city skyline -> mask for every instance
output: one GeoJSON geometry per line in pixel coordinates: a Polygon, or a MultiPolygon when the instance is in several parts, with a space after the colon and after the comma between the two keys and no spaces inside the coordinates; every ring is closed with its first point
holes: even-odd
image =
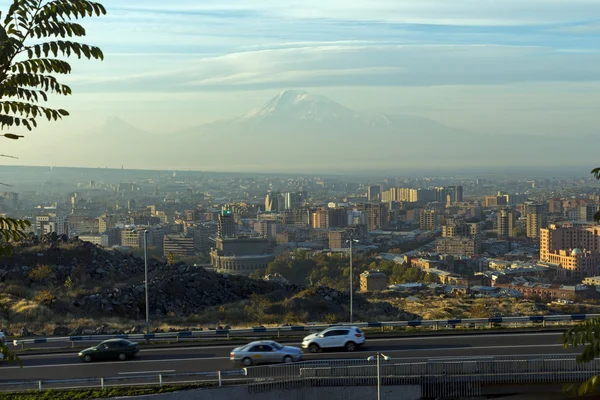
{"type": "MultiPolygon", "coordinates": [[[[107,118],[118,117],[145,131],[164,136],[187,128],[244,114],[285,89],[307,89],[360,112],[413,115],[430,119],[453,128],[486,135],[519,134],[563,136],[597,134],[600,50],[596,38],[600,8],[592,1],[515,2],[488,2],[475,8],[469,0],[449,3],[439,1],[361,2],[348,9],[336,1],[318,2],[255,3],[231,1],[212,3],[177,0],[165,7],[154,1],[140,2],[104,0],[109,15],[84,22],[88,33],[86,41],[102,48],[107,56],[104,62],[73,61],[74,72],[64,80],[75,90],[72,98],[51,99],[50,106],[66,107],[73,115],[60,123],[44,123],[20,142],[7,143],[5,153],[19,157],[18,161],[3,159],[2,164],[56,165],[55,156],[46,153],[48,146],[65,144],[102,125],[107,118]]],[[[167,153],[162,168],[168,168],[177,155],[167,153]]],[[[115,167],[127,162],[114,159],[104,165],[115,167]]],[[[102,164],[85,156],[94,167],[102,164]]],[[[61,165],[82,165],[65,161],[61,165]]]]}

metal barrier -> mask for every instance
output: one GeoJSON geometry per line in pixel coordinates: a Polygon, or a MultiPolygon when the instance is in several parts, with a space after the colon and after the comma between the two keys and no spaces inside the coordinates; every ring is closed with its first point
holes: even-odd
{"type": "Polygon", "coordinates": [[[490,385],[557,384],[582,382],[600,373],[600,366],[597,362],[585,363],[577,363],[575,355],[556,355],[506,356],[436,359],[429,358],[417,359],[399,359],[381,360],[380,368],[378,373],[376,364],[365,359],[357,360],[348,360],[344,359],[246,368],[247,376],[254,379],[248,388],[253,392],[264,392],[272,390],[322,386],[376,386],[376,378],[379,374],[383,385],[391,386],[400,385],[419,385],[424,398],[481,396],[483,387],[490,385]]]}
{"type": "Polygon", "coordinates": [[[230,371],[223,371],[196,373],[165,374],[133,375],[113,377],[87,378],[82,379],[60,380],[41,380],[19,381],[0,383],[0,392],[17,392],[34,390],[40,392],[47,390],[69,390],[92,389],[104,390],[108,388],[119,387],[132,387],[174,385],[184,385],[205,384],[208,386],[219,387],[233,383],[242,384],[248,384],[248,379],[244,370],[232,370],[230,371]]]}
{"type": "Polygon", "coordinates": [[[600,366],[597,361],[586,363],[577,363],[574,355],[570,354],[555,355],[503,356],[405,359],[382,360],[378,372],[376,363],[363,359],[338,359],[252,367],[238,370],[203,373],[171,374],[154,374],[67,380],[28,381],[0,383],[0,392],[86,389],[105,389],[113,387],[127,387],[204,384],[208,387],[219,387],[227,385],[246,385],[250,393],[256,393],[277,390],[301,389],[305,387],[331,387],[376,386],[379,375],[383,386],[411,385],[420,387],[423,398],[482,396],[482,389],[487,385],[508,385],[570,383],[582,382],[600,373],[600,366]]]}
{"type": "Polygon", "coordinates": [[[184,339],[208,337],[229,337],[233,335],[256,334],[268,334],[279,337],[282,333],[307,332],[321,330],[334,326],[355,326],[363,328],[381,328],[382,330],[386,327],[431,327],[438,329],[448,327],[465,326],[470,327],[486,325],[492,326],[506,324],[543,324],[550,322],[582,321],[599,317],[600,314],[574,314],[570,315],[545,315],[509,317],[500,317],[469,319],[432,320],[392,321],[388,322],[379,322],[326,324],[310,325],[303,326],[259,327],[244,329],[228,329],[161,333],[139,334],[90,335],[59,337],[52,337],[25,339],[15,339],[12,344],[23,347],[28,344],[70,342],[73,346],[75,342],[88,341],[98,341],[116,338],[139,340],[147,340],[184,339]]]}

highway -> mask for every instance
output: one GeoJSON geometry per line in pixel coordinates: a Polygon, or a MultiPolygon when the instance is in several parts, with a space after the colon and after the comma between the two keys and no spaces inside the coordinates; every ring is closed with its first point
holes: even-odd
{"type": "MultiPolygon", "coordinates": [[[[70,379],[100,377],[111,377],[128,374],[206,372],[221,370],[240,369],[229,361],[229,352],[235,346],[229,345],[216,346],[149,349],[142,349],[135,360],[121,362],[117,361],[96,362],[85,364],[79,360],[76,352],[67,352],[58,354],[22,355],[23,368],[4,362],[0,364],[0,383],[28,380],[70,379]]],[[[379,351],[395,359],[484,356],[494,356],[544,354],[579,353],[582,349],[562,349],[561,333],[550,332],[530,334],[491,334],[482,335],[380,339],[367,340],[366,346],[359,351],[351,353],[340,351],[312,354],[305,352],[305,360],[321,360],[337,358],[365,358],[379,351]]],[[[299,342],[291,345],[300,346],[299,342]]]]}

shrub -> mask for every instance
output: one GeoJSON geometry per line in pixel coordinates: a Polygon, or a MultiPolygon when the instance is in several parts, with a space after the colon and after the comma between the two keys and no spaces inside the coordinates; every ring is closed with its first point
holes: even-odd
{"type": "Polygon", "coordinates": [[[43,264],[39,264],[34,268],[32,269],[28,275],[28,277],[32,280],[40,282],[45,280],[49,277],[52,272],[51,266],[43,264]]]}
{"type": "Polygon", "coordinates": [[[55,296],[48,290],[43,290],[38,294],[36,295],[34,300],[39,304],[44,305],[49,305],[55,300],[55,296]]]}

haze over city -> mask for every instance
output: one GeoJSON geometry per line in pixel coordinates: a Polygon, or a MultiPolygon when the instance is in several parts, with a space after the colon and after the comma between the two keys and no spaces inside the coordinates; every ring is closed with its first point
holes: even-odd
{"type": "MultiPolygon", "coordinates": [[[[7,165],[63,165],[67,166],[260,171],[305,171],[379,169],[414,166],[418,158],[405,157],[407,153],[418,153],[426,142],[443,136],[446,152],[470,154],[441,160],[438,164],[474,168],[490,160],[484,153],[493,148],[504,156],[492,162],[496,168],[506,165],[538,166],[582,164],[587,169],[585,148],[562,156],[565,141],[597,133],[600,62],[598,35],[600,5],[593,1],[540,1],[448,2],[442,1],[362,2],[349,8],[339,1],[267,2],[230,1],[214,2],[173,0],[167,3],[155,1],[107,0],[107,17],[88,21],[86,42],[102,47],[106,57],[104,62],[73,61],[74,73],[64,81],[73,87],[74,97],[51,99],[51,105],[67,108],[72,115],[61,123],[44,124],[21,141],[6,143],[2,153],[18,156],[19,160],[0,160],[7,165]],[[346,130],[353,118],[333,123],[324,120],[296,131],[287,125],[305,111],[293,107],[269,129],[233,128],[225,123],[207,127],[206,123],[236,118],[261,108],[289,88],[327,99],[327,105],[309,103],[331,117],[335,113],[330,104],[345,106],[351,114],[400,118],[388,131],[372,128],[378,141],[388,143],[383,154],[360,155],[371,132],[366,129],[346,130]],[[210,158],[231,134],[230,160],[210,158]],[[337,149],[319,152],[313,134],[337,149]],[[306,163],[313,151],[315,157],[328,155],[325,161],[306,163]],[[270,154],[271,160],[266,162],[259,150],[270,154]],[[479,146],[464,148],[464,143],[479,142],[479,146]],[[385,153],[391,145],[399,149],[385,153]]],[[[430,162],[446,157],[436,149],[430,162]]]]}

